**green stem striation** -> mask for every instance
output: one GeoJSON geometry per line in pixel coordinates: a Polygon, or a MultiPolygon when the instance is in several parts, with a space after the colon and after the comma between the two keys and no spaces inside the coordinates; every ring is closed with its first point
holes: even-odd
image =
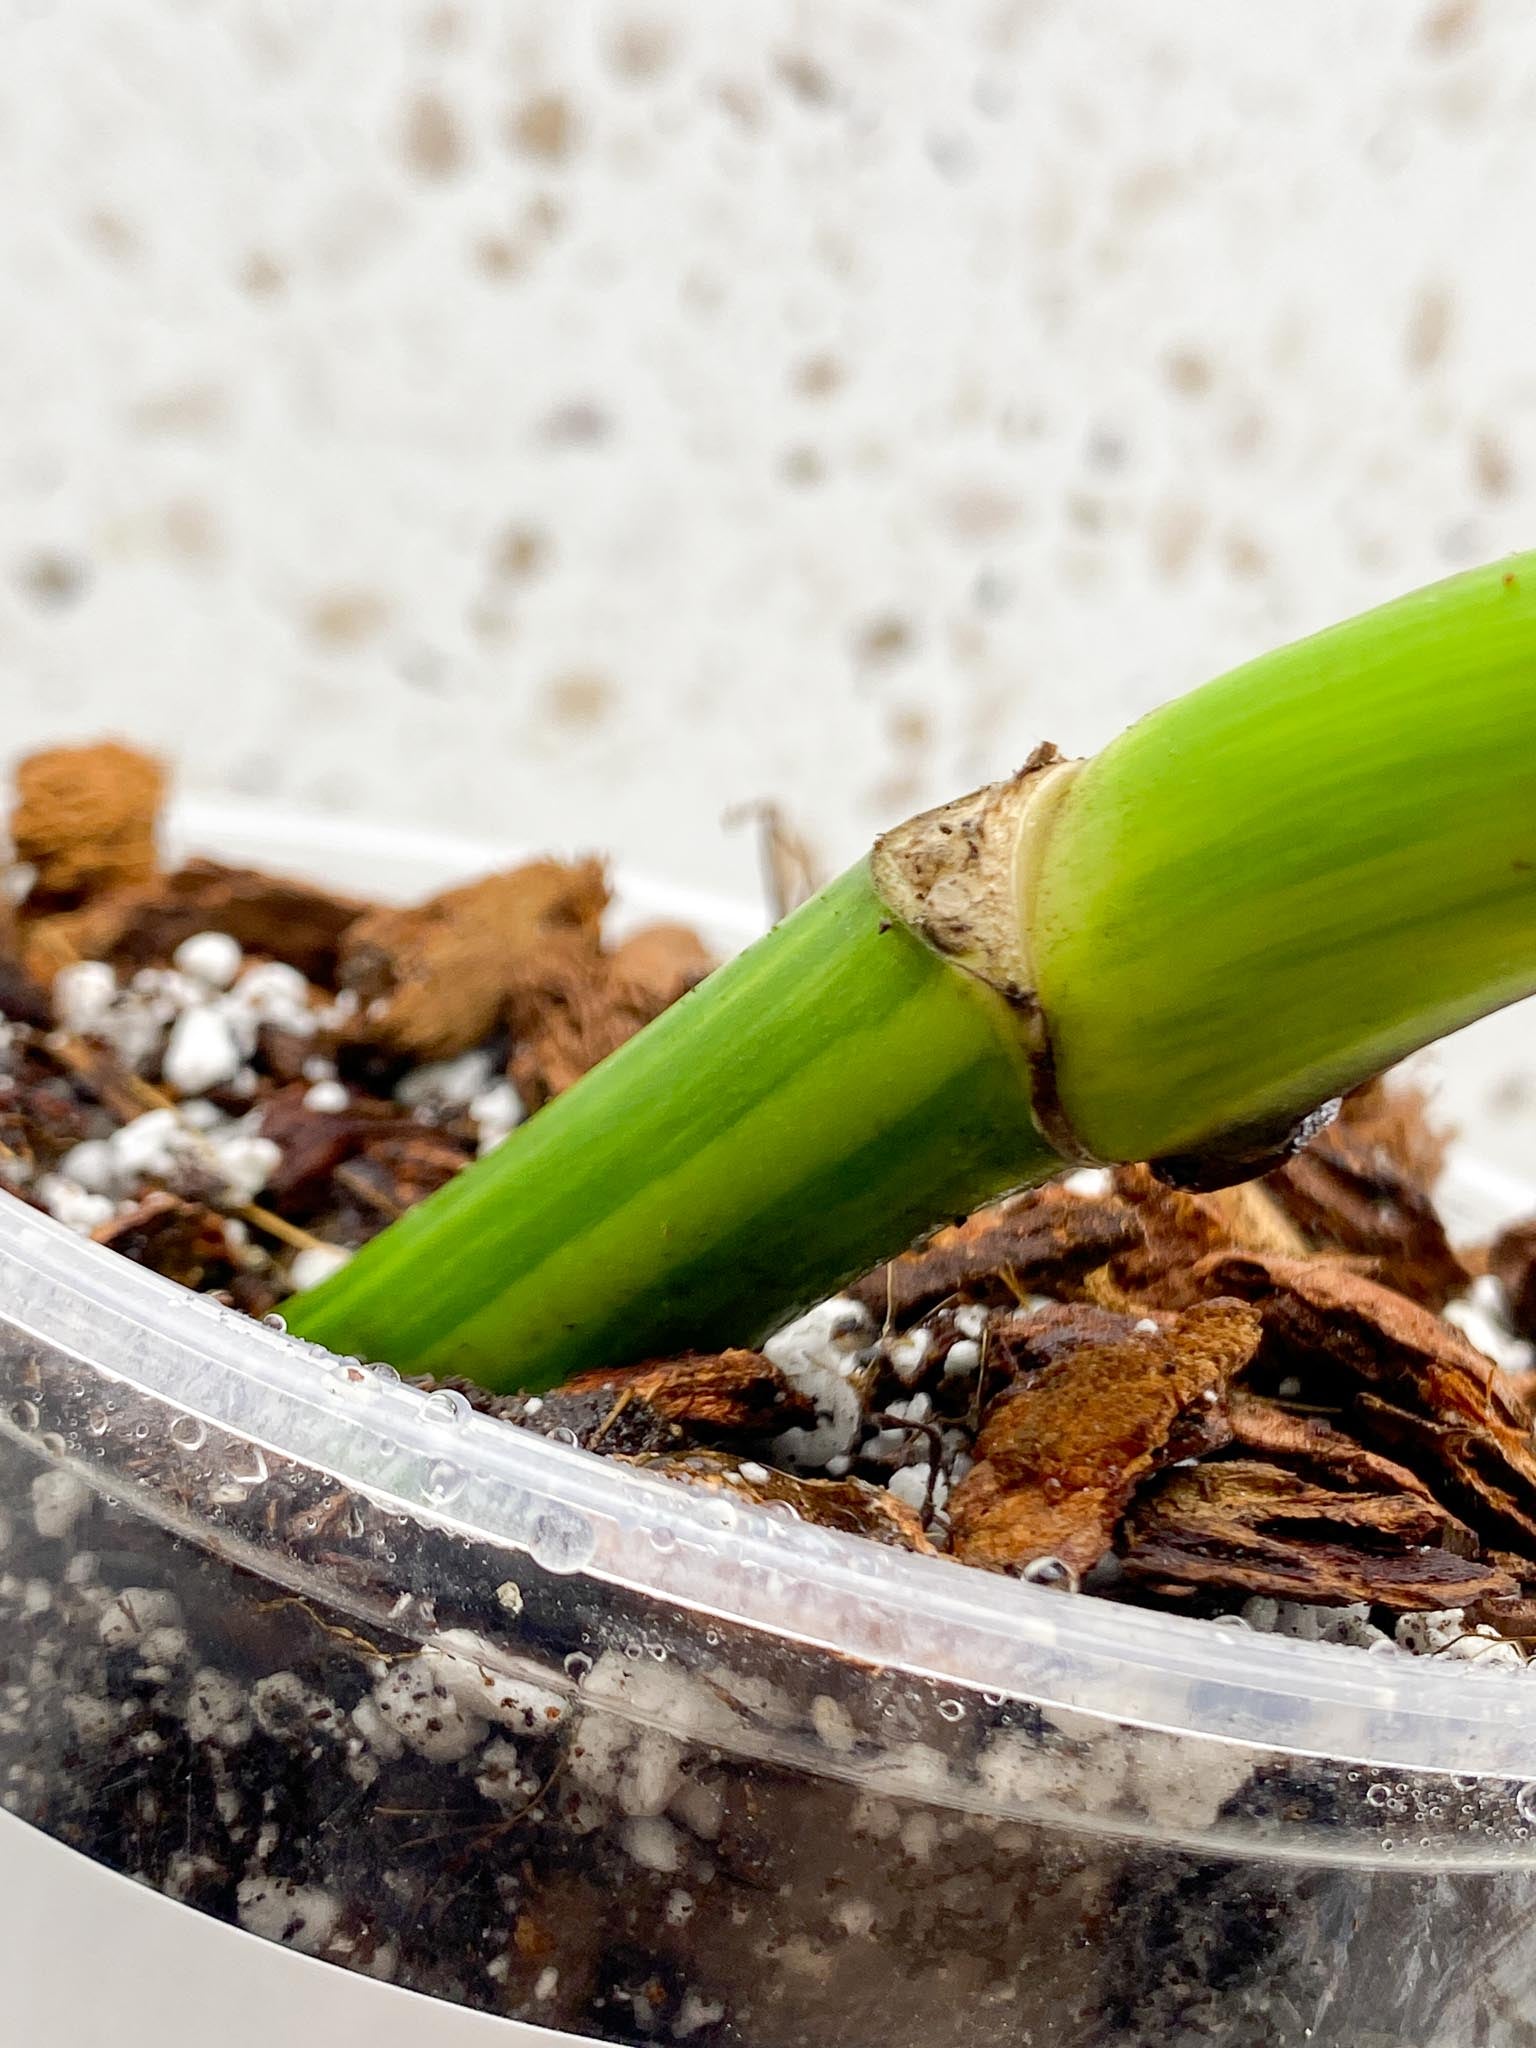
{"type": "Polygon", "coordinates": [[[474,1166],[381,1234],[332,1279],[287,1306],[290,1329],[334,1349],[387,1359],[403,1370],[464,1374],[492,1387],[545,1388],[580,1368],[757,1339],[941,1217],[958,1217],[1004,1188],[1042,1181],[1062,1165],[1031,1121],[1027,1058],[1013,1011],[985,985],[945,964],[885,911],[862,862],[714,976],[474,1166]]]}
{"type": "Polygon", "coordinates": [[[1030,918],[1037,993],[1050,1026],[1059,1098],[1079,1138],[1101,1158],[1148,1158],[1189,1151],[1232,1127],[1287,1120],[1447,1032],[1536,989],[1536,556],[1525,555],[1456,577],[1261,658],[1153,712],[1084,766],[1058,810],[1035,887],[1030,918]]]}

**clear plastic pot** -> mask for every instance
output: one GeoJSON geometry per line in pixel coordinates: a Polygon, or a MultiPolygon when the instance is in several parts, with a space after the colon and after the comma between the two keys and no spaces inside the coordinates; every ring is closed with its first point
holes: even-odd
{"type": "MultiPolygon", "coordinates": [[[[0,1808],[0,1962],[19,2039],[131,2042],[252,2044],[323,2017],[326,2041],[516,2040],[508,2019],[577,2036],[784,2048],[1112,2048],[1197,2043],[1457,2048],[1536,2041],[1536,1678],[1298,1643],[1079,1599],[817,1530],[494,1424],[352,1361],[331,1361],[6,1204],[0,1207],[0,1808]]],[[[187,821],[197,843],[386,890],[429,886],[495,859],[486,849],[310,829],[227,813],[187,821]]],[[[728,938],[711,906],[629,890],[633,913],[694,915],[728,938]]],[[[1462,1201],[1497,1205],[1509,1190],[1463,1175],[1462,1201]]]]}

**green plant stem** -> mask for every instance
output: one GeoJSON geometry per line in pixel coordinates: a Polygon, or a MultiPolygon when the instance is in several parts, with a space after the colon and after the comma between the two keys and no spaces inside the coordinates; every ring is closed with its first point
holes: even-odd
{"type": "Polygon", "coordinates": [[[447,1187],[388,1228],[335,1277],[289,1306],[290,1327],[331,1347],[502,1386],[544,1387],[577,1368],[760,1338],[769,1328],[936,1223],[1053,1172],[1075,1144],[1106,1160],[1157,1157],[1218,1146],[1231,1133],[1288,1120],[1438,1035],[1536,988],[1536,557],[1522,557],[1445,583],[1262,659],[1153,714],[1081,769],[1056,773],[1049,804],[1020,778],[916,821],[881,844],[879,895],[865,863],[848,873],[447,1187]],[[1041,1026],[1054,1062],[1055,1098],[1034,1111],[1041,1026]],[[931,941],[977,972],[952,964],[885,907],[894,900],[931,941]],[[1036,1001],[1013,1006],[976,974],[1036,1001]]]}
{"type": "Polygon", "coordinates": [[[1522,556],[1456,577],[1261,658],[1156,711],[1087,763],[1060,805],[1030,915],[1038,995],[1050,1024],[1059,1096],[1078,1135],[1102,1158],[1154,1158],[1197,1146],[1225,1128],[1293,1116],[1536,986],[1536,556],[1522,556]]]}
{"type": "Polygon", "coordinates": [[[1062,1165],[1031,1121],[1026,1060],[1010,1008],[982,983],[949,967],[886,913],[861,862],[437,1194],[392,1225],[331,1279],[288,1307],[290,1328],[337,1350],[387,1359],[404,1370],[465,1374],[494,1387],[544,1388],[583,1366],[753,1340],[942,1216],[960,1216],[1004,1187],[1046,1178],[1062,1165]]]}

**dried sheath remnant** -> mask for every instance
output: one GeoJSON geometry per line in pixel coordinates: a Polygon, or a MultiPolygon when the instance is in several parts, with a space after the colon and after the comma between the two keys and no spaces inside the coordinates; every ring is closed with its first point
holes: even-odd
{"type": "Polygon", "coordinates": [[[35,869],[33,906],[47,910],[75,905],[88,896],[148,882],[156,871],[155,829],[165,781],[162,765],[138,750],[110,741],[82,747],[50,749],[27,757],[16,770],[17,801],[10,823],[16,858],[35,869]]]}
{"type": "Polygon", "coordinates": [[[950,1502],[952,1549],[962,1560],[996,1570],[1017,1570],[1043,1555],[1060,1558],[1080,1573],[1090,1570],[1110,1547],[1117,1522],[1139,1484],[1163,1463],[1212,1448],[1223,1433],[1218,1407],[1229,1383],[1254,1355],[1261,1334],[1258,1316],[1241,1302],[1219,1300],[1196,1305],[1161,1329],[1137,1329],[1109,1343],[1089,1337],[994,1402],[976,1443],[977,1463],[956,1488],[950,1502]]]}
{"type": "Polygon", "coordinates": [[[357,919],[345,932],[339,976],[363,1001],[359,1036],[404,1055],[434,1060],[454,1056],[479,1044],[496,1028],[514,991],[549,945],[567,933],[596,950],[607,891],[601,864],[591,859],[571,865],[543,860],[442,893],[415,908],[379,908],[357,919]]]}

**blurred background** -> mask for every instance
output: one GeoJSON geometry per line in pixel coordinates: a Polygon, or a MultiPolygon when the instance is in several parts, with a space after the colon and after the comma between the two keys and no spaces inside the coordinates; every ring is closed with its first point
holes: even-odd
{"type": "MultiPolygon", "coordinates": [[[[1520,0],[1305,0],[1198,7],[1174,0],[328,0],[9,0],[0,88],[0,659],[9,748],[113,728],[171,755],[186,788],[560,847],[597,845],[666,879],[755,895],[758,849],[733,808],[772,797],[830,867],[895,817],[1015,766],[1042,736],[1087,751],[1137,712],[1236,660],[1440,573],[1536,540],[1535,14],[1520,0]]],[[[1534,1156],[1523,1021],[1504,1020],[1462,1090],[1494,1147],[1534,1156]]]]}

